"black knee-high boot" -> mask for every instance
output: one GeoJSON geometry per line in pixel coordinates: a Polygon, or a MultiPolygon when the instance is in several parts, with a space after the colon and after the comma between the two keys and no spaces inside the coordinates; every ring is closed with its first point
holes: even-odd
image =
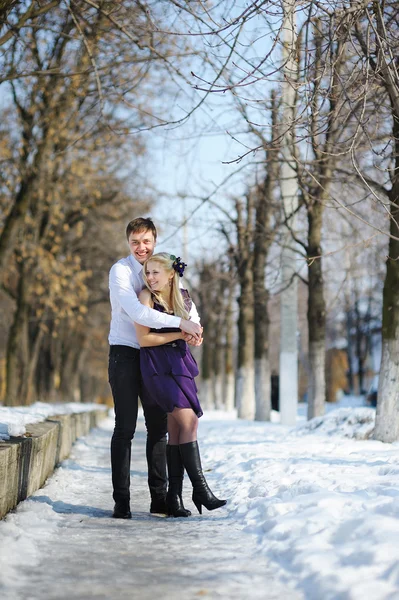
{"type": "Polygon", "coordinates": [[[209,510],[213,510],[225,505],[227,501],[216,498],[210,489],[207,483],[202,470],[200,455],[197,441],[183,444],[179,446],[184,466],[193,486],[192,500],[201,515],[202,513],[202,506],[205,506],[209,510]]]}
{"type": "Polygon", "coordinates": [[[184,507],[182,499],[182,489],[184,473],[184,469],[178,445],[167,445],[166,450],[167,463],[169,484],[166,499],[167,506],[169,515],[175,517],[187,517],[191,515],[191,512],[184,507]]]}

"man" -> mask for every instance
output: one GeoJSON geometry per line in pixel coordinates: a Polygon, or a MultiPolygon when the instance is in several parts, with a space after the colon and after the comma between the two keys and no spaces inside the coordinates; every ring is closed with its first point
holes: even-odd
{"type": "MultiPolygon", "coordinates": [[[[187,342],[192,338],[194,345],[201,337],[198,313],[193,305],[189,321],[154,310],[141,304],[138,299],[138,293],[143,289],[142,265],[153,253],[156,242],[157,232],[154,224],[150,218],[136,218],[127,225],[126,234],[131,254],[115,263],[110,271],[109,282],[111,309],[111,321],[109,337],[110,350],[109,361],[109,378],[115,406],[115,426],[111,443],[111,458],[114,507],[113,518],[131,518],[130,505],[130,478],[131,444],[136,428],[140,382],[139,346],[135,331],[134,322],[153,328],[172,327],[182,329],[187,335],[187,342]]],[[[148,481],[151,497],[150,513],[168,513],[165,500],[167,483],[166,472],[166,448],[167,416],[158,409],[146,409],[144,413],[147,432],[146,452],[148,467],[148,481]]]]}

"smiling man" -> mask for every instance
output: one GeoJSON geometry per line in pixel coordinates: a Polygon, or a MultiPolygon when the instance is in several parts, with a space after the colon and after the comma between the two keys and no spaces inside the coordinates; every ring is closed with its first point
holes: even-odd
{"type": "MultiPolygon", "coordinates": [[[[115,426],[111,442],[111,457],[113,492],[115,504],[113,516],[117,518],[131,518],[130,505],[130,478],[131,444],[136,428],[140,387],[139,348],[134,322],[156,329],[164,327],[180,328],[189,335],[200,341],[202,329],[199,324],[199,317],[194,305],[190,313],[190,321],[154,310],[140,303],[138,296],[144,286],[142,275],[142,265],[153,253],[156,244],[157,232],[153,221],[148,218],[137,218],[129,223],[125,231],[131,254],[115,263],[110,271],[109,282],[111,309],[111,323],[109,337],[110,350],[109,361],[109,378],[115,406],[115,426]]],[[[157,409],[147,409],[144,414],[147,431],[147,444],[146,449],[148,468],[148,481],[151,497],[150,511],[154,513],[168,513],[165,500],[167,483],[166,474],[166,443],[167,421],[166,414],[157,409]]]]}

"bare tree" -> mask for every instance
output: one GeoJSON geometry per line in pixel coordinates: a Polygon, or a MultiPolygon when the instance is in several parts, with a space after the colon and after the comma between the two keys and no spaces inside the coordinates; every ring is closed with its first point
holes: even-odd
{"type": "Polygon", "coordinates": [[[277,124],[278,118],[276,96],[273,91],[271,95],[272,137],[265,149],[266,153],[266,159],[265,163],[266,173],[263,184],[256,187],[256,204],[254,242],[254,319],[256,325],[254,335],[255,377],[255,403],[256,407],[255,420],[270,420],[271,412],[271,373],[269,355],[269,317],[268,310],[269,292],[265,280],[266,267],[271,246],[278,228],[278,220],[276,216],[276,203],[274,197],[274,191],[278,178],[278,147],[276,139],[277,135],[277,124]]]}
{"type": "Polygon", "coordinates": [[[324,295],[324,284],[322,254],[323,216],[325,208],[329,202],[333,185],[337,178],[337,166],[340,158],[347,150],[341,140],[346,115],[343,109],[346,105],[346,97],[345,88],[349,88],[350,82],[349,69],[345,62],[346,50],[346,29],[341,36],[340,27],[331,18],[324,21],[315,17],[309,24],[310,32],[304,37],[307,41],[307,45],[304,49],[304,71],[305,84],[309,92],[308,110],[309,114],[309,129],[306,133],[308,138],[307,153],[313,159],[303,158],[298,169],[298,176],[301,189],[302,203],[306,210],[308,226],[306,243],[304,245],[308,267],[308,284],[309,288],[308,303],[309,360],[308,419],[324,414],[325,398],[326,309],[324,295]],[[334,42],[326,48],[331,30],[334,31],[334,42]]]}
{"type": "Polygon", "coordinates": [[[234,258],[231,251],[228,253],[227,284],[226,301],[224,319],[224,358],[223,381],[223,391],[224,405],[227,411],[233,410],[235,405],[234,390],[234,328],[235,324],[234,319],[234,309],[233,304],[235,297],[235,291],[237,286],[233,262],[234,258]]]}
{"type": "Polygon", "coordinates": [[[16,190],[7,207],[0,232],[0,270],[3,269],[28,209],[31,194],[37,184],[44,162],[61,160],[63,152],[72,145],[79,146],[83,140],[101,130],[105,137],[110,134],[124,135],[169,122],[168,116],[157,116],[150,111],[160,102],[151,85],[162,85],[165,90],[169,83],[163,72],[176,71],[182,53],[174,44],[173,40],[154,33],[151,20],[145,6],[132,1],[101,3],[89,0],[75,0],[67,5],[58,1],[41,3],[33,1],[28,8],[20,3],[6,3],[9,10],[0,42],[3,46],[0,61],[3,88],[8,89],[17,108],[21,135],[19,173],[16,190]]]}
{"type": "MultiPolygon", "coordinates": [[[[383,90],[390,108],[391,132],[388,148],[384,152],[384,156],[388,156],[389,163],[388,170],[390,185],[385,187],[388,204],[387,208],[389,216],[389,246],[386,264],[386,275],[383,294],[382,343],[382,358],[379,382],[375,435],[376,439],[387,442],[391,442],[399,439],[399,422],[397,418],[399,407],[399,265],[399,227],[398,223],[399,213],[399,80],[397,59],[399,47],[398,25],[399,11],[397,3],[390,1],[366,3],[364,7],[359,7],[360,16],[354,22],[354,28],[364,62],[373,74],[373,83],[379,85],[383,90]]],[[[379,153],[377,146],[374,150],[379,153]]]]}
{"type": "Polygon", "coordinates": [[[253,291],[253,254],[251,246],[254,214],[254,193],[248,192],[246,196],[245,208],[241,200],[235,200],[237,246],[235,257],[236,266],[240,290],[238,301],[239,310],[238,321],[238,339],[237,366],[235,386],[235,395],[238,414],[238,418],[253,419],[255,414],[254,377],[254,314],[253,291]]]}
{"type": "MultiPolygon", "coordinates": [[[[9,330],[7,357],[7,400],[9,404],[29,402],[40,394],[43,398],[55,392],[65,398],[73,396],[81,383],[82,363],[92,345],[89,334],[93,322],[89,289],[97,289],[97,281],[90,278],[94,267],[83,259],[88,256],[105,270],[96,274],[103,283],[118,246],[110,252],[109,261],[102,261],[87,249],[94,247],[81,243],[93,218],[100,229],[114,215],[126,220],[126,211],[132,210],[132,197],[123,191],[124,181],[144,147],[139,137],[129,137],[129,132],[151,127],[156,119],[151,112],[151,102],[156,100],[151,84],[157,85],[162,77],[161,69],[155,63],[170,65],[174,44],[161,36],[156,41],[148,28],[148,16],[142,6],[133,2],[98,4],[84,0],[66,4],[60,2],[4,3],[0,7],[2,20],[0,70],[3,89],[7,89],[9,102],[5,109],[0,132],[0,155],[3,168],[1,173],[0,266],[3,287],[16,308],[9,330]],[[109,211],[99,218],[99,209],[105,204],[109,211]],[[118,200],[126,205],[122,211],[118,205],[118,200]],[[126,155],[132,164],[126,167],[126,155]],[[136,34],[132,43],[132,28],[136,34]]],[[[107,285],[98,302],[107,302],[107,285]]],[[[147,204],[136,200],[137,211],[147,204]]],[[[101,321],[104,340],[107,325],[101,321]]]]}
{"type": "Polygon", "coordinates": [[[204,262],[199,266],[199,280],[196,292],[200,300],[200,306],[201,322],[204,329],[204,341],[202,346],[200,396],[204,406],[221,409],[229,403],[231,408],[231,402],[227,397],[230,392],[227,382],[231,376],[232,366],[232,343],[231,339],[233,327],[230,310],[232,292],[235,282],[228,270],[222,257],[210,263],[204,262]]]}
{"type": "Polygon", "coordinates": [[[297,67],[295,59],[296,45],[296,25],[295,0],[284,0],[283,5],[282,41],[283,63],[282,103],[281,144],[282,155],[281,176],[281,194],[287,229],[283,242],[281,264],[281,278],[282,282],[281,303],[280,364],[280,401],[281,423],[288,425],[295,424],[296,420],[298,396],[298,363],[297,340],[297,305],[296,252],[290,231],[295,231],[299,191],[294,160],[295,154],[295,125],[296,121],[295,84],[297,76],[297,67]]]}

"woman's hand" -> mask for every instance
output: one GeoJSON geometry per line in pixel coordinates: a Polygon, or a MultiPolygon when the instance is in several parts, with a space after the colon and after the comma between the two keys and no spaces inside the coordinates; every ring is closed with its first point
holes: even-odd
{"type": "Polygon", "coordinates": [[[184,341],[190,345],[195,346],[200,346],[203,342],[203,340],[202,333],[200,338],[199,339],[183,331],[181,336],[184,341]]]}
{"type": "Polygon", "coordinates": [[[192,336],[198,340],[200,340],[202,336],[202,328],[199,324],[183,319],[181,319],[180,325],[180,329],[184,332],[192,336]]]}

